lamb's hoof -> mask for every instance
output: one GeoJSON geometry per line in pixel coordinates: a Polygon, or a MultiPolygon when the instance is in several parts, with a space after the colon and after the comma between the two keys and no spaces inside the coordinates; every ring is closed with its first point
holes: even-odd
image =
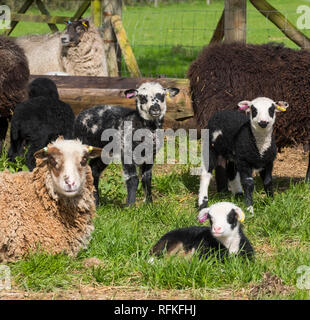
{"type": "Polygon", "coordinates": [[[248,211],[252,214],[250,215],[254,215],[254,211],[253,206],[249,206],[248,208],[247,206],[247,211],[248,211]]]}

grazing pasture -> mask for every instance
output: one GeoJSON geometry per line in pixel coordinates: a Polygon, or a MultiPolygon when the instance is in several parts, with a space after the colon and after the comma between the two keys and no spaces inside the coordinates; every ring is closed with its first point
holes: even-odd
{"type": "MultiPolygon", "coordinates": [[[[12,290],[0,290],[0,299],[237,299],[310,299],[309,282],[301,284],[299,266],[310,268],[310,185],[303,182],[309,158],[300,148],[291,148],[277,155],[274,170],[274,199],[267,197],[259,177],[255,177],[254,206],[254,217],[247,213],[242,198],[235,198],[228,194],[217,194],[212,180],[209,195],[210,205],[219,201],[232,201],[242,208],[246,214],[244,229],[255,250],[255,261],[249,261],[234,257],[227,258],[223,263],[212,257],[201,261],[196,254],[191,261],[180,257],[159,258],[152,264],[148,263],[150,249],[163,234],[175,228],[197,225],[199,177],[190,174],[190,166],[179,163],[166,165],[155,165],[153,172],[153,203],[147,204],[143,202],[144,195],[142,185],[138,187],[136,207],[125,208],[126,189],[119,164],[112,164],[104,171],[99,187],[101,201],[94,221],[95,229],[87,250],[81,251],[75,259],[62,254],[50,255],[41,251],[31,252],[24,259],[7,264],[11,271],[12,290]]],[[[212,1],[207,13],[205,0],[162,5],[157,8],[145,6],[127,6],[123,13],[124,24],[143,76],[164,74],[169,77],[184,77],[190,64],[204,45],[208,43],[223,8],[223,1],[212,1]]],[[[283,42],[292,47],[296,47],[279,31],[249,4],[248,23],[248,43],[261,43],[272,41],[283,42]]],[[[295,10],[301,2],[296,0],[270,0],[270,4],[283,11],[295,25],[298,15],[295,10]]],[[[12,35],[17,36],[30,33],[45,33],[49,31],[47,25],[31,23],[20,23],[12,35]]],[[[8,161],[7,152],[4,148],[0,160],[0,170],[8,169],[12,172],[26,170],[24,157],[19,157],[16,164],[8,161]]],[[[69,15],[73,12],[51,10],[51,14],[69,15]]],[[[122,68],[123,76],[128,74],[123,62],[122,68]]]]}

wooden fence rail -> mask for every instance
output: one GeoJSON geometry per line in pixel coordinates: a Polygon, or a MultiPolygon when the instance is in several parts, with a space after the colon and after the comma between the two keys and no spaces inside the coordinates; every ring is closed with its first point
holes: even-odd
{"type": "Polygon", "coordinates": [[[101,77],[81,76],[61,76],[31,75],[30,82],[36,78],[41,77],[51,78],[56,83],[61,100],[70,104],[75,114],[77,114],[83,110],[93,106],[102,104],[115,105],[120,105],[132,108],[136,108],[134,99],[127,99],[122,92],[127,89],[136,88],[144,82],[149,81],[159,82],[164,87],[176,87],[180,89],[180,93],[175,97],[171,98],[167,98],[167,111],[165,125],[173,128],[186,127],[185,120],[192,118],[194,114],[192,107],[189,86],[189,81],[186,79],[162,78],[158,79],[150,78],[101,77]]]}

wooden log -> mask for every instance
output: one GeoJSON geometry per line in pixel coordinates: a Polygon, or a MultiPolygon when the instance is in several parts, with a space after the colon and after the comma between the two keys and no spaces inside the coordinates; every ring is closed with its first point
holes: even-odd
{"type": "MultiPolygon", "coordinates": [[[[180,89],[180,93],[175,97],[167,99],[167,121],[181,121],[193,117],[193,112],[189,89],[189,81],[186,79],[160,78],[162,79],[146,78],[120,78],[79,76],[49,76],[31,75],[30,80],[31,81],[39,77],[44,77],[52,79],[56,83],[59,93],[61,99],[70,104],[75,114],[77,114],[83,110],[93,106],[102,104],[115,105],[121,105],[126,107],[135,108],[135,103],[134,99],[127,99],[124,95],[124,90],[133,88],[137,88],[141,84],[146,81],[152,81],[159,82],[164,87],[176,87],[180,89]]],[[[179,127],[179,125],[175,125],[174,128],[179,127]]]]}
{"type": "Polygon", "coordinates": [[[125,30],[122,23],[121,17],[117,15],[115,15],[111,17],[111,19],[112,25],[118,41],[118,43],[122,51],[123,56],[127,67],[130,73],[131,77],[141,77],[141,74],[135,57],[132,50],[125,30]]]}
{"type": "Polygon", "coordinates": [[[263,0],[249,0],[257,10],[266,17],[281,30],[281,32],[285,34],[289,39],[302,48],[310,49],[310,39],[296,28],[292,23],[285,18],[277,9],[270,5],[267,1],[263,0]]]}
{"type": "Polygon", "coordinates": [[[224,24],[225,28],[224,35],[225,39],[223,40],[227,43],[237,41],[246,43],[246,0],[225,0],[225,11],[224,24]]]}

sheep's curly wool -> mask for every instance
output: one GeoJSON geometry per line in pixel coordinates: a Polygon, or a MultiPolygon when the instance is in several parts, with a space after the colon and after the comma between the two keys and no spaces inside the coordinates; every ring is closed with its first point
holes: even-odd
{"type": "Polygon", "coordinates": [[[7,172],[0,173],[0,261],[12,261],[20,258],[27,254],[30,250],[36,250],[38,247],[43,250],[52,254],[64,252],[70,255],[75,256],[81,249],[85,248],[90,239],[93,228],[92,220],[96,214],[93,193],[93,180],[90,167],[87,168],[86,179],[82,194],[73,198],[62,198],[53,192],[51,177],[45,160],[37,159],[37,165],[33,172],[21,172],[14,174],[7,172]]]}
{"type": "Polygon", "coordinates": [[[286,48],[281,44],[272,43],[259,45],[236,43],[229,44],[218,44],[206,47],[190,67],[188,71],[188,77],[190,81],[194,113],[198,126],[204,129],[215,111],[231,109],[237,109],[239,100],[252,100],[257,97],[271,97],[274,101],[281,100],[287,101],[290,106],[286,112],[277,114],[277,118],[274,128],[277,147],[280,149],[285,146],[290,146],[299,144],[308,145],[310,138],[310,92],[309,88],[310,70],[310,53],[306,50],[297,50],[286,48]]]}
{"type": "Polygon", "coordinates": [[[27,96],[27,92],[26,90],[29,78],[29,71],[27,59],[22,48],[21,48],[10,39],[0,35],[0,117],[8,118],[12,115],[15,105],[24,100],[27,96]]]}

